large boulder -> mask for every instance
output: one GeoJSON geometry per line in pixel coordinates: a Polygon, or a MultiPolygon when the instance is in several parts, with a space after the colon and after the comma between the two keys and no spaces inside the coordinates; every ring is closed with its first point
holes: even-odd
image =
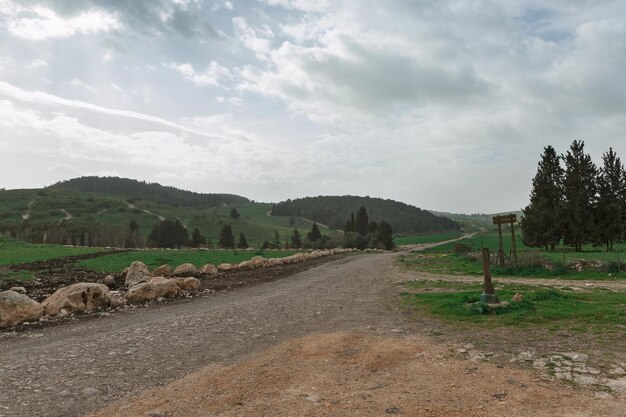
{"type": "Polygon", "coordinates": [[[155,269],[152,273],[152,276],[155,277],[159,276],[163,277],[167,277],[172,275],[172,269],[168,264],[164,264],[155,269]]]}
{"type": "Polygon", "coordinates": [[[152,276],[148,268],[143,262],[139,261],[134,261],[128,268],[125,279],[125,286],[130,287],[139,283],[149,281],[152,277],[152,276]]]}
{"type": "Polygon", "coordinates": [[[0,328],[14,326],[29,321],[37,321],[43,314],[44,310],[41,305],[24,294],[19,293],[15,291],[10,290],[6,291],[0,292],[0,328]]]}
{"type": "Polygon", "coordinates": [[[271,258],[267,260],[272,266],[277,265],[281,265],[285,262],[283,262],[283,258],[271,258]]]}
{"type": "Polygon", "coordinates": [[[108,288],[105,284],[89,283],[77,283],[69,286],[60,288],[54,293],[43,301],[42,304],[45,313],[49,315],[57,315],[62,308],[69,312],[87,312],[98,308],[111,306],[111,296],[108,288]]]}
{"type": "Polygon", "coordinates": [[[265,267],[270,266],[270,265],[269,261],[265,258],[260,256],[254,256],[250,261],[254,269],[255,268],[261,268],[265,267]]]}
{"type": "Polygon", "coordinates": [[[126,299],[131,302],[141,302],[154,300],[161,297],[168,298],[175,298],[179,291],[179,288],[174,281],[163,277],[153,277],[150,281],[138,284],[130,288],[126,294],[126,299]]]}
{"type": "Polygon", "coordinates": [[[201,288],[201,282],[197,279],[193,277],[175,277],[170,279],[175,283],[181,291],[182,290],[193,291],[197,290],[201,288]]]}
{"type": "Polygon", "coordinates": [[[237,268],[235,269],[242,270],[246,270],[253,269],[255,268],[253,264],[250,260],[248,260],[246,261],[241,262],[233,267],[237,268]]]}
{"type": "Polygon", "coordinates": [[[173,276],[178,277],[193,277],[199,274],[197,269],[193,264],[189,263],[184,263],[177,267],[172,274],[173,276]]]}
{"type": "Polygon", "coordinates": [[[229,263],[223,263],[217,266],[218,270],[218,271],[222,272],[229,271],[233,269],[233,265],[229,263]]]}
{"type": "Polygon", "coordinates": [[[208,263],[203,266],[202,267],[199,272],[201,276],[212,276],[217,274],[218,272],[218,268],[212,264],[208,263]]]}

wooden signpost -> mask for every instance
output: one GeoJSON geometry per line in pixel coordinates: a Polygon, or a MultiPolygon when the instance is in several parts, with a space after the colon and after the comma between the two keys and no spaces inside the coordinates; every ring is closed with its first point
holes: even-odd
{"type": "Polygon", "coordinates": [[[503,224],[510,224],[511,232],[511,250],[514,262],[514,266],[517,267],[518,265],[515,236],[514,225],[517,221],[516,214],[510,214],[506,215],[499,215],[493,217],[493,224],[498,225],[499,239],[499,251],[496,259],[496,263],[503,267],[505,260],[505,256],[503,248],[502,227],[503,224]]]}

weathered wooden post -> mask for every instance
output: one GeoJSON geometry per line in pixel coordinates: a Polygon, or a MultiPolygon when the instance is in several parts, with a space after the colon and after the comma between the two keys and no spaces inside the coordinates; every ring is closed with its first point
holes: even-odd
{"type": "Polygon", "coordinates": [[[515,230],[514,229],[514,222],[511,222],[510,226],[511,228],[512,248],[513,257],[514,261],[514,265],[517,269],[518,266],[518,262],[516,250],[515,230]]]}
{"type": "Polygon", "coordinates": [[[488,248],[482,248],[482,256],[484,277],[483,292],[480,297],[480,301],[487,304],[495,304],[499,303],[491,278],[490,271],[490,256],[488,248]]]}

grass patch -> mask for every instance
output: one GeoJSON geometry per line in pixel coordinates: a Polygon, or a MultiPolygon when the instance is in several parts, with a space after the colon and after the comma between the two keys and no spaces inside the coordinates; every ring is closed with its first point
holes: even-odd
{"type": "Polygon", "coordinates": [[[33,279],[33,274],[29,271],[24,270],[14,271],[9,270],[0,268],[0,282],[5,280],[9,280],[26,281],[33,279]]]}
{"type": "Polygon", "coordinates": [[[134,261],[142,261],[152,269],[164,264],[168,264],[174,268],[183,263],[191,263],[199,267],[207,263],[211,263],[215,265],[222,263],[238,263],[252,258],[255,256],[262,256],[268,258],[284,257],[298,252],[296,251],[236,251],[206,250],[143,250],[123,253],[107,255],[96,258],[81,261],[78,265],[83,266],[98,272],[115,273],[120,272],[134,261]]]}
{"type": "Polygon", "coordinates": [[[394,239],[395,244],[399,246],[404,245],[411,245],[420,244],[441,242],[458,238],[463,234],[459,231],[450,231],[450,232],[435,234],[418,235],[404,236],[396,236],[394,239]]]}
{"type": "Polygon", "coordinates": [[[498,285],[497,292],[500,300],[510,300],[515,293],[521,293],[524,300],[520,302],[511,302],[505,307],[491,312],[479,299],[482,289],[480,284],[464,284],[446,283],[450,291],[441,291],[431,292],[422,290],[434,284],[430,281],[419,281],[407,284],[407,291],[402,294],[404,306],[451,320],[509,326],[525,326],[536,325],[545,326],[551,330],[562,329],[574,330],[578,328],[603,334],[618,331],[623,331],[626,326],[626,293],[614,292],[599,289],[587,292],[572,292],[533,286],[507,285],[498,285]]]}
{"type": "Polygon", "coordinates": [[[43,244],[32,244],[8,238],[0,238],[0,266],[15,265],[39,261],[44,261],[66,256],[86,254],[105,251],[101,248],[77,247],[72,247],[59,245],[43,244]]]}

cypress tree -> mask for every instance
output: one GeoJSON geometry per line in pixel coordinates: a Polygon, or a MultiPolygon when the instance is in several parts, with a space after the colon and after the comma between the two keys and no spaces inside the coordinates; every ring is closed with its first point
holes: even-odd
{"type": "Polygon", "coordinates": [[[239,240],[237,244],[237,247],[240,249],[245,249],[249,247],[245,235],[242,233],[240,233],[239,240]]]}
{"type": "Polygon", "coordinates": [[[192,231],[191,243],[192,247],[196,248],[200,246],[201,245],[206,244],[206,239],[200,232],[198,228],[194,228],[193,233],[192,231]]]}
{"type": "Polygon", "coordinates": [[[294,228],[293,232],[291,236],[291,246],[294,248],[299,248],[302,246],[301,237],[301,236],[297,228],[294,228]]]}
{"type": "Polygon", "coordinates": [[[383,221],[378,224],[376,233],[377,237],[377,241],[387,250],[391,250],[394,246],[393,237],[393,231],[391,225],[385,221],[383,221]]]}
{"type": "Polygon", "coordinates": [[[227,248],[232,249],[234,246],[234,238],[231,226],[227,224],[224,224],[220,232],[219,240],[218,241],[218,245],[223,248],[227,248]]]}
{"type": "Polygon", "coordinates": [[[532,182],[533,187],[530,196],[530,204],[522,210],[524,215],[521,224],[523,241],[526,245],[536,247],[554,248],[560,241],[562,237],[561,217],[563,213],[562,195],[563,191],[563,176],[564,172],[560,164],[561,159],[552,146],[545,147],[538,166],[537,172],[532,182]]]}
{"type": "Polygon", "coordinates": [[[318,226],[317,226],[316,222],[314,222],[309,233],[307,233],[307,239],[312,242],[315,242],[321,239],[322,237],[321,233],[318,226]]]}
{"type": "Polygon", "coordinates": [[[361,206],[358,211],[356,215],[355,222],[355,231],[363,236],[364,236],[368,233],[369,225],[369,219],[365,207],[361,206]]]}
{"type": "Polygon", "coordinates": [[[604,153],[602,157],[603,164],[598,177],[598,203],[596,212],[596,216],[598,232],[598,243],[606,245],[607,251],[612,251],[614,242],[621,239],[624,233],[624,225],[626,189],[626,176],[623,164],[611,147],[608,152],[604,153]]]}
{"type": "Polygon", "coordinates": [[[578,251],[582,250],[582,245],[591,242],[596,233],[594,214],[597,197],[597,169],[589,155],[584,153],[584,141],[574,141],[564,157],[566,167],[563,186],[564,196],[564,243],[572,246],[578,251]]]}

